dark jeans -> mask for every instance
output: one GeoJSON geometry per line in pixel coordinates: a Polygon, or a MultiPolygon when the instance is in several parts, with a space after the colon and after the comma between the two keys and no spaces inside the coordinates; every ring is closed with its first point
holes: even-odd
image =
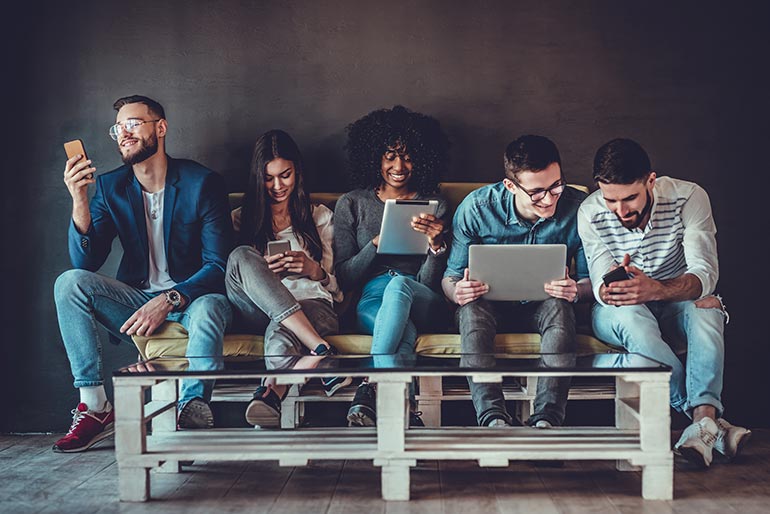
{"type": "MultiPolygon", "coordinates": [[[[480,299],[457,308],[456,319],[460,334],[463,355],[461,367],[494,367],[494,356],[473,354],[494,354],[494,341],[498,327],[507,331],[537,331],[541,336],[542,365],[546,367],[566,367],[575,365],[576,335],[574,306],[562,299],[550,298],[542,302],[491,302],[480,299]]],[[[533,424],[540,420],[547,420],[556,427],[563,424],[571,377],[539,377],[534,412],[528,423],[533,424]]],[[[470,389],[479,425],[486,426],[493,418],[502,418],[509,422],[511,418],[506,409],[501,384],[475,383],[468,377],[470,389]]]]}

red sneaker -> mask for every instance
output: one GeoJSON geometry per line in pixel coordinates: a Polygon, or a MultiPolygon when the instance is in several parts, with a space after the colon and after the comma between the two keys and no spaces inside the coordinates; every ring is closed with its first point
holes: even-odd
{"type": "Polygon", "coordinates": [[[72,424],[68,433],[56,442],[52,448],[54,452],[64,453],[85,451],[98,442],[108,437],[114,433],[114,409],[104,412],[96,412],[89,410],[85,403],[79,403],[76,409],[72,409],[73,419],[72,424]]]}

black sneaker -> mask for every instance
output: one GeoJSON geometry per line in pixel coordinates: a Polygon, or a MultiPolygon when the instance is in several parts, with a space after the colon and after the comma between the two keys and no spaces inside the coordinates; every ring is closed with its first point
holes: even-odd
{"type": "Polygon", "coordinates": [[[426,427],[422,419],[421,420],[422,411],[411,411],[410,409],[409,416],[409,427],[426,427]]]}
{"type": "Polygon", "coordinates": [[[275,391],[264,386],[259,386],[255,391],[252,399],[245,412],[245,418],[248,423],[256,427],[267,428],[276,428],[280,427],[281,400],[275,391]]]}
{"type": "MultiPolygon", "coordinates": [[[[331,377],[322,377],[320,380],[323,388],[327,396],[331,397],[337,390],[352,383],[352,377],[345,377],[333,376],[331,377]]],[[[333,356],[338,354],[337,349],[330,345],[328,346],[322,344],[317,346],[313,353],[319,356],[333,356]]]]}
{"type": "Polygon", "coordinates": [[[205,429],[212,428],[214,424],[213,415],[209,405],[200,398],[196,397],[191,400],[182,407],[178,417],[178,427],[182,429],[205,429]]]}
{"type": "Polygon", "coordinates": [[[349,426],[376,426],[376,397],[374,387],[365,382],[358,386],[354,398],[347,415],[349,426]]]}
{"type": "Polygon", "coordinates": [[[331,397],[338,389],[348,386],[352,383],[352,377],[347,377],[334,376],[332,377],[321,377],[321,384],[327,396],[331,397]]]}

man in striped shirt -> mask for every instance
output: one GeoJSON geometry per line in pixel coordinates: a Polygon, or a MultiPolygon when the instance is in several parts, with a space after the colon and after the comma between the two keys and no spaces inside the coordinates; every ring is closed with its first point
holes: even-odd
{"type": "Polygon", "coordinates": [[[615,139],[600,147],[594,160],[593,177],[599,188],[579,207],[578,228],[584,246],[595,296],[598,301],[593,310],[593,330],[604,341],[647,356],[672,367],[671,405],[693,419],[674,449],[703,468],[711,465],[713,448],[729,458],[734,457],[750,436],[750,431],[730,424],[721,417],[723,409],[721,398],[724,356],[724,324],[726,313],[719,297],[712,295],[719,276],[714,224],[709,199],[705,191],[695,183],[655,175],[645,150],[637,143],[628,139],[615,139]],[[603,276],[611,270],[624,266],[627,277],[606,285],[603,276]],[[676,350],[687,351],[686,368],[679,359],[676,350]]]}

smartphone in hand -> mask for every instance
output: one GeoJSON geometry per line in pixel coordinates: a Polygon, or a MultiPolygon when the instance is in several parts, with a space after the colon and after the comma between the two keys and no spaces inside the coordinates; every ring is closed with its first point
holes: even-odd
{"type": "Polygon", "coordinates": [[[287,252],[291,250],[291,245],[289,241],[285,240],[279,240],[275,241],[267,241],[267,255],[271,256],[287,252]]]}
{"type": "Polygon", "coordinates": [[[631,279],[631,277],[625,270],[624,266],[619,266],[613,270],[604,275],[603,275],[602,279],[605,286],[609,286],[613,282],[631,279]]]}
{"type": "MultiPolygon", "coordinates": [[[[68,141],[69,142],[64,143],[64,147],[67,159],[71,159],[77,155],[82,155],[81,160],[88,160],[88,157],[84,148],[83,142],[79,139],[68,141]]],[[[93,178],[93,172],[87,176],[88,180],[93,178]]]]}

